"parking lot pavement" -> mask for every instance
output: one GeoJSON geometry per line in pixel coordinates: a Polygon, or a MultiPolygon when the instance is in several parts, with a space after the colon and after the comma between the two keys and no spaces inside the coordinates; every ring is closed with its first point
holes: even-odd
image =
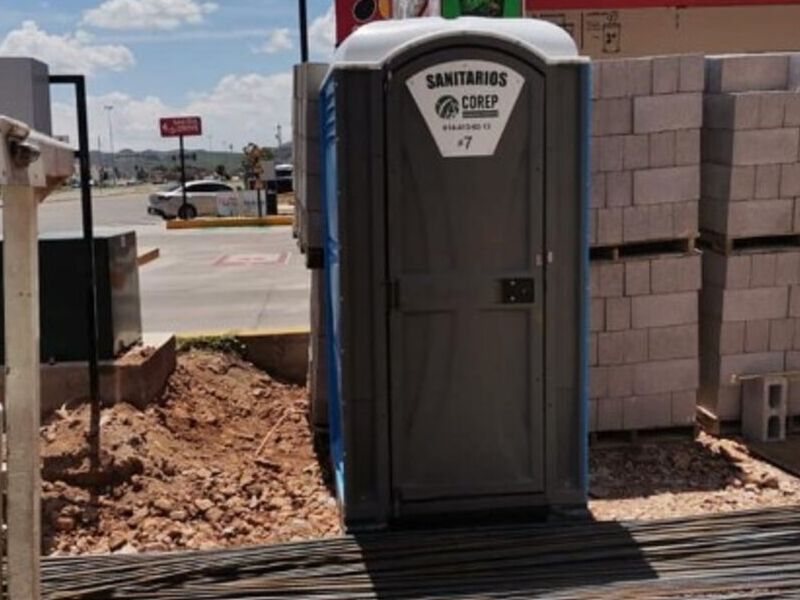
{"type": "MultiPolygon", "coordinates": [[[[225,230],[166,231],[163,220],[146,214],[146,192],[140,189],[124,193],[98,196],[93,200],[96,230],[136,230],[139,249],[159,247],[161,257],[140,269],[143,324],[145,331],[167,331],[181,333],[212,332],[263,329],[306,328],[309,323],[309,275],[291,233],[291,227],[248,228],[225,230]]],[[[80,202],[76,194],[71,194],[43,203],[39,209],[40,232],[73,231],[80,236],[81,222],[80,202]]]]}

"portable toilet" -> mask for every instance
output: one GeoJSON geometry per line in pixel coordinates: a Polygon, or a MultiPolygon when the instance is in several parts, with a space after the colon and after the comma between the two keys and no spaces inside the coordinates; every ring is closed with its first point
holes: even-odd
{"type": "Polygon", "coordinates": [[[408,519],[454,517],[468,513],[534,512],[565,507],[586,507],[587,418],[588,167],[590,70],[568,34],[553,24],[528,19],[432,18],[374,23],[360,28],[339,47],[320,92],[326,304],[330,363],[330,441],[338,497],[348,528],[380,527],[408,519]]]}

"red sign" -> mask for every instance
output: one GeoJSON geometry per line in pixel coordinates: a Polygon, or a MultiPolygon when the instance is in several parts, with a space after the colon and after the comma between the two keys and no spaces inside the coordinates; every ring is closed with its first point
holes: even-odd
{"type": "Polygon", "coordinates": [[[164,118],[160,119],[160,129],[162,137],[197,136],[202,136],[202,122],[201,117],[191,116],[181,117],[164,118]]]}
{"type": "Polygon", "coordinates": [[[798,4],[797,0],[605,0],[601,1],[593,0],[526,0],[526,9],[529,13],[544,10],[574,10],[591,9],[595,10],[616,9],[647,8],[681,7],[690,8],[727,6],[768,5],[798,4]]]}
{"type": "Polygon", "coordinates": [[[392,18],[392,0],[336,0],[336,42],[337,46],[357,28],[362,25],[374,21],[392,18]]]}

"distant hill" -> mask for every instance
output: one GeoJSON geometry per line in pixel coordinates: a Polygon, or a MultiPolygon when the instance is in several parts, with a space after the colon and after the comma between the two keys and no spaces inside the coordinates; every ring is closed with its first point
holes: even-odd
{"type": "MultiPolygon", "coordinates": [[[[156,151],[157,150],[135,151],[124,149],[114,154],[113,163],[121,178],[134,178],[138,169],[143,170],[148,174],[160,168],[167,170],[180,165],[178,152],[156,151]]],[[[206,150],[186,150],[186,164],[189,169],[196,169],[210,173],[215,171],[218,165],[224,165],[226,170],[230,174],[235,174],[241,171],[243,155],[241,152],[210,152],[206,150]]],[[[91,151],[91,163],[94,172],[100,168],[110,170],[112,163],[111,153],[91,151]]]]}

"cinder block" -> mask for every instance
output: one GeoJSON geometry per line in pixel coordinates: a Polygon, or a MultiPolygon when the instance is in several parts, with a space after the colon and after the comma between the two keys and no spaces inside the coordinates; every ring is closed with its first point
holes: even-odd
{"type": "Polygon", "coordinates": [[[618,331],[630,329],[631,319],[631,299],[622,297],[624,298],[609,298],[606,302],[606,331],[618,331]]]}
{"type": "Polygon", "coordinates": [[[680,59],[676,56],[655,57],[652,62],[653,80],[653,94],[671,94],[676,93],[679,89],[680,67],[680,59]]]}
{"type": "Polygon", "coordinates": [[[791,233],[793,225],[794,200],[753,200],[734,202],[729,205],[727,226],[726,230],[717,230],[721,233],[738,237],[750,237],[785,234],[791,233]]]}
{"type": "Polygon", "coordinates": [[[782,252],[777,254],[776,263],[776,277],[775,279],[776,285],[790,285],[800,283],[800,252],[794,251],[789,252],[782,252]]]}
{"type": "Polygon", "coordinates": [[[649,58],[642,58],[638,59],[631,59],[628,61],[629,69],[628,91],[630,96],[648,96],[652,94],[652,60],[649,58]]]}
{"type": "Polygon", "coordinates": [[[596,136],[600,136],[626,134],[630,134],[632,130],[632,101],[628,98],[615,98],[613,99],[604,99],[596,100],[593,104],[592,110],[593,120],[593,129],[592,134],[596,136]]]}
{"type": "Polygon", "coordinates": [[[624,399],[623,406],[623,429],[628,430],[644,430],[670,427],[672,423],[672,400],[671,393],[635,396],[624,399]]]}
{"type": "Polygon", "coordinates": [[[703,112],[702,94],[696,93],[686,93],[634,98],[633,111],[633,133],[653,133],[662,131],[701,128],[703,112]]]}
{"type": "Polygon", "coordinates": [[[779,128],[783,126],[785,114],[786,98],[787,94],[781,91],[779,92],[765,92],[761,94],[758,126],[761,128],[779,128]]]}
{"type": "Polygon", "coordinates": [[[658,133],[650,134],[650,140],[649,147],[650,151],[649,166],[654,168],[663,167],[670,167],[675,165],[675,131],[667,131],[658,133]]]}
{"type": "Polygon", "coordinates": [[[590,304],[590,332],[601,332],[605,330],[605,300],[602,298],[592,298],[590,304]]]}
{"type": "Polygon", "coordinates": [[[602,366],[609,366],[627,364],[631,364],[645,360],[647,355],[647,347],[648,339],[646,330],[629,330],[614,332],[598,333],[598,364],[602,366]]]}
{"type": "Polygon", "coordinates": [[[623,242],[623,213],[621,208],[604,208],[598,209],[597,240],[597,245],[611,245],[623,242]]]}
{"type": "Polygon", "coordinates": [[[705,57],[702,55],[686,55],[680,57],[679,87],[679,91],[684,92],[702,92],[705,87],[705,57]]]}
{"type": "MultiPolygon", "coordinates": [[[[734,321],[749,321],[763,319],[779,319],[789,316],[789,289],[785,287],[776,287],[772,288],[736,289],[728,289],[723,291],[723,305],[722,316],[723,322],[734,321]]],[[[633,309],[634,323],[636,312],[634,303],[633,309]]]]}
{"type": "Polygon", "coordinates": [[[633,364],[646,360],[648,349],[648,332],[643,329],[639,330],[630,330],[622,332],[624,338],[625,352],[624,359],[626,364],[633,364]]]}
{"type": "Polygon", "coordinates": [[[720,325],[719,344],[719,355],[729,355],[742,354],[744,351],[744,346],[746,322],[725,322],[720,325]]]}
{"type": "Polygon", "coordinates": [[[781,165],[761,165],[756,167],[755,184],[755,198],[759,199],[778,198],[780,193],[781,165]]]}
{"type": "Polygon", "coordinates": [[[623,240],[626,242],[640,241],[647,240],[649,236],[649,223],[648,216],[650,207],[644,206],[639,207],[626,207],[623,211],[623,240]]]}
{"type": "Polygon", "coordinates": [[[791,164],[785,164],[780,166],[781,173],[780,178],[780,197],[800,196],[800,163],[793,163],[791,164]]]}
{"type": "Polygon", "coordinates": [[[706,87],[709,92],[723,92],[769,90],[779,90],[786,89],[788,82],[789,58],[787,54],[768,54],[731,55],[718,57],[707,57],[706,64],[706,87]]]}
{"type": "Polygon", "coordinates": [[[684,239],[697,236],[699,228],[699,201],[688,201],[690,202],[674,203],[669,206],[673,214],[673,238],[680,239],[684,239]]]}
{"type": "Polygon", "coordinates": [[[800,317],[800,286],[791,286],[789,289],[790,294],[789,305],[789,311],[788,316],[793,317],[800,317]]]}
{"type": "Polygon", "coordinates": [[[748,254],[727,256],[708,250],[702,254],[704,284],[711,284],[720,288],[733,289],[742,289],[750,287],[752,256],[748,254]]]}
{"type": "Polygon", "coordinates": [[[588,226],[589,230],[589,242],[592,246],[596,245],[597,241],[597,215],[598,209],[589,209],[589,222],[588,226]]]}
{"type": "Polygon", "coordinates": [[[692,231],[691,236],[697,232],[696,213],[696,203],[679,203],[657,204],[646,206],[625,207],[623,217],[623,238],[625,242],[633,242],[663,240],[688,237],[690,233],[683,231],[687,229],[692,231]],[[680,222],[676,221],[680,217],[680,222]]]}
{"type": "Polygon", "coordinates": [[[608,396],[614,398],[620,398],[630,396],[633,392],[633,379],[634,367],[631,365],[621,365],[608,368],[608,396]]]}
{"type": "Polygon", "coordinates": [[[602,74],[601,63],[596,61],[591,64],[591,97],[593,101],[601,97],[602,89],[601,82],[602,74]]]}
{"type": "Polygon", "coordinates": [[[671,396],[672,425],[678,427],[686,427],[693,426],[696,420],[697,400],[697,394],[696,390],[687,391],[673,392],[671,396]]]}
{"type": "Polygon", "coordinates": [[[752,256],[752,265],[750,287],[771,287],[776,285],[777,254],[768,252],[766,253],[754,253],[752,256]]]}
{"type": "Polygon", "coordinates": [[[786,97],[784,116],[784,126],[789,127],[795,127],[800,126],[800,94],[795,91],[786,97]]]}
{"type": "Polygon", "coordinates": [[[624,284],[624,264],[620,262],[601,261],[593,263],[591,267],[592,289],[593,289],[592,296],[601,298],[618,297],[623,296],[624,284]]]}
{"type": "Polygon", "coordinates": [[[651,287],[654,294],[658,294],[688,291],[696,291],[700,289],[702,280],[701,268],[701,257],[698,253],[690,256],[670,257],[655,259],[651,262],[651,287]]]}
{"type": "MultiPolygon", "coordinates": [[[[616,172],[610,172],[606,173],[606,205],[610,207],[622,207],[631,205],[633,193],[632,188],[632,171],[618,171],[616,172]]],[[[622,225],[622,216],[620,213],[620,229],[622,225]]]]}
{"type": "Polygon", "coordinates": [[[746,353],[753,353],[766,352],[769,348],[770,320],[755,320],[753,321],[746,321],[745,328],[745,342],[744,349],[746,353]]]}
{"type": "Polygon", "coordinates": [[[647,168],[649,165],[649,136],[645,134],[641,135],[629,135],[624,137],[624,169],[636,169],[647,168]]]}
{"type": "Polygon", "coordinates": [[[655,204],[647,206],[647,240],[662,240],[673,239],[675,230],[674,221],[676,206],[684,203],[667,203],[663,204],[655,204]]]}
{"type": "Polygon", "coordinates": [[[733,128],[734,116],[734,100],[732,96],[728,94],[705,94],[703,101],[703,127],[707,129],[729,129],[733,128]]]}
{"type": "Polygon", "coordinates": [[[702,168],[702,192],[703,198],[726,200],[745,200],[753,198],[755,183],[755,167],[749,166],[735,166],[707,163],[703,163],[702,168]]]}
{"type": "Polygon", "coordinates": [[[774,376],[747,380],[742,383],[742,431],[745,439],[764,442],[785,440],[788,402],[788,380],[784,377],[774,376]]]}
{"type": "Polygon", "coordinates": [[[624,145],[622,136],[604,136],[592,138],[592,170],[601,172],[622,170],[623,166],[623,153],[624,145]]]}
{"type": "Polygon", "coordinates": [[[688,166],[700,164],[700,130],[694,130],[682,130],[675,132],[675,165],[680,166],[688,166]]]}
{"type": "Polygon", "coordinates": [[[628,61],[622,60],[605,60],[598,63],[602,73],[600,81],[601,98],[622,98],[628,96],[628,80],[629,74],[628,65],[628,61]]]}
{"type": "Polygon", "coordinates": [[[591,195],[590,208],[602,208],[606,206],[606,200],[605,196],[606,188],[606,173],[596,172],[591,174],[591,195]]]}
{"type": "Polygon", "coordinates": [[[608,367],[591,367],[589,371],[589,394],[591,398],[605,398],[608,394],[608,367]]]}
{"type": "Polygon", "coordinates": [[[630,297],[650,294],[650,262],[647,260],[633,260],[625,263],[625,295],[630,297]]]}
{"type": "Polygon", "coordinates": [[[683,359],[642,363],[635,365],[634,374],[634,394],[653,394],[670,393],[676,390],[687,390],[696,389],[699,384],[699,361],[696,357],[689,359],[683,359]]]}
{"type": "Polygon", "coordinates": [[[623,416],[622,399],[616,398],[604,398],[598,400],[598,420],[597,427],[598,431],[617,431],[622,429],[623,425],[623,416]]]}
{"type": "Polygon", "coordinates": [[[798,158],[798,145],[800,141],[800,132],[795,128],[783,128],[777,129],[738,131],[733,133],[732,140],[731,164],[738,165],[752,165],[786,163],[795,162],[798,158]]]}
{"type": "Polygon", "coordinates": [[[634,204],[638,205],[647,204],[657,204],[698,200],[700,196],[700,170],[698,166],[685,166],[638,171],[634,172],[634,204]]]}
{"type": "Polygon", "coordinates": [[[774,320],[770,322],[769,344],[769,350],[774,351],[785,351],[793,349],[795,333],[795,319],[783,319],[779,320],[774,320]]]}
{"type": "Polygon", "coordinates": [[[649,330],[649,349],[648,358],[652,361],[687,358],[694,358],[698,356],[699,345],[698,332],[698,324],[660,328],[653,328],[649,330]]]}
{"type": "Polygon", "coordinates": [[[640,296],[632,298],[632,325],[636,329],[698,323],[698,294],[694,292],[683,292],[672,294],[660,294],[648,296],[640,296]]]}

